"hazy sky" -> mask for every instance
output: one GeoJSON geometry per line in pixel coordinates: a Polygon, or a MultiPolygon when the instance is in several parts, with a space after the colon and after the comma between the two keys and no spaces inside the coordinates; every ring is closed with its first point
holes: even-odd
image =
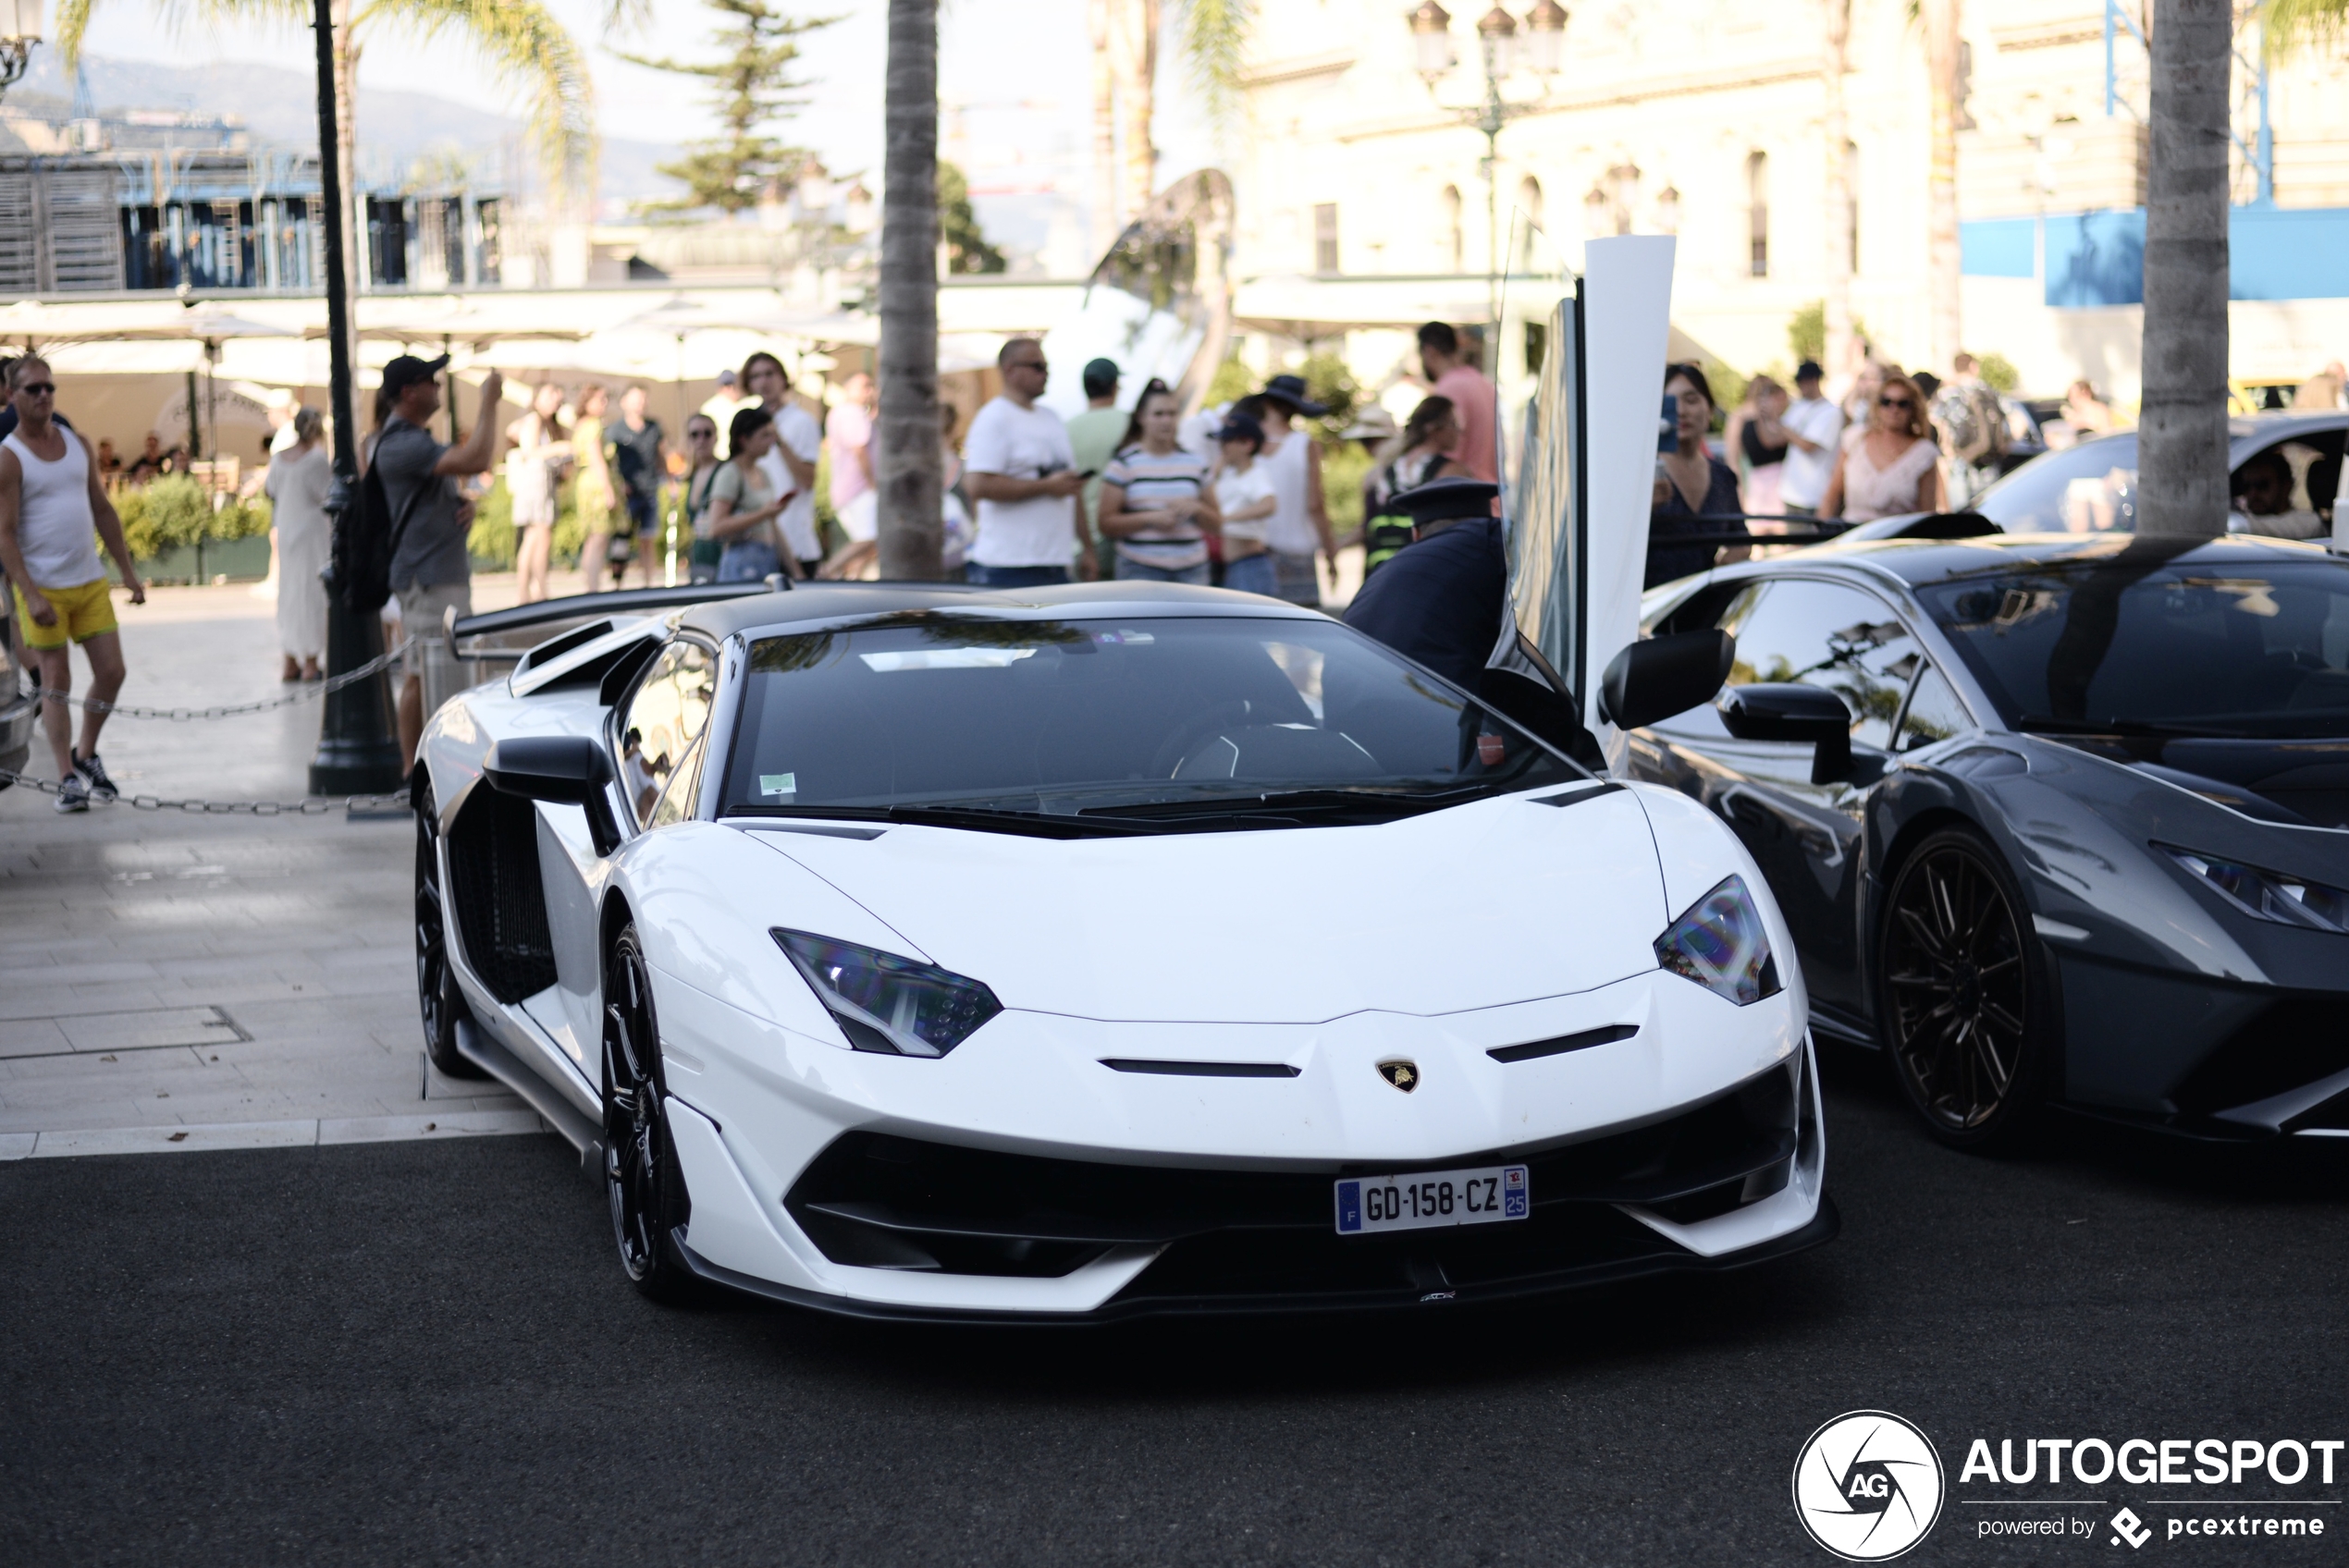
{"type": "MultiPolygon", "coordinates": [[[[975,183],[987,183],[987,165],[999,165],[998,182],[1054,183],[1079,201],[1087,194],[1090,77],[1083,0],[946,0],[941,19],[941,99],[966,106],[975,183]]],[[[839,14],[843,20],[805,40],[802,75],[810,80],[809,105],[782,134],[815,148],[836,171],[878,171],[881,152],[885,5],[879,0],[794,5],[802,14],[839,14]]],[[[149,0],[99,0],[89,36],[92,54],[186,66],[217,60],[261,62],[307,70],[311,46],[307,30],[264,26],[165,28],[149,0]]],[[[689,82],[617,59],[601,36],[602,6],[594,0],[545,0],[578,38],[590,43],[603,129],[608,136],[659,142],[680,142],[707,132],[712,123],[689,82]]],[[[362,60],[361,80],[366,86],[435,93],[485,109],[513,109],[512,102],[460,44],[423,45],[380,30],[362,60]]],[[[649,55],[703,55],[717,15],[693,0],[652,0],[653,23],[641,37],[612,41],[619,48],[649,55]]],[[[1164,68],[1160,143],[1168,178],[1198,165],[1208,149],[1174,68],[1164,68]]]]}

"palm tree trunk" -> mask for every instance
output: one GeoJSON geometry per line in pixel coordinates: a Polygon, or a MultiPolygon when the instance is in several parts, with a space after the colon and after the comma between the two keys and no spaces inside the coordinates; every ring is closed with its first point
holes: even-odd
{"type": "Polygon", "coordinates": [[[1092,92],[1093,124],[1091,251],[1096,258],[1105,253],[1119,233],[1119,171],[1116,154],[1116,91],[1114,8],[1120,0],[1088,0],[1088,32],[1093,53],[1092,92]]]}
{"type": "Polygon", "coordinates": [[[1124,140],[1120,227],[1140,214],[1156,193],[1155,175],[1157,153],[1152,136],[1154,110],[1154,80],[1162,11],[1160,0],[1119,0],[1120,38],[1117,57],[1124,140]]]}
{"type": "Polygon", "coordinates": [[[2148,199],[2145,255],[2137,529],[2143,534],[2208,535],[2224,532],[2228,500],[2229,102],[2232,16],[2228,0],[2155,0],[2152,30],[2148,199]]]}
{"type": "Polygon", "coordinates": [[[876,469],[880,575],[886,579],[920,580],[941,577],[942,452],[936,362],[939,225],[937,202],[937,0],[889,0],[885,105],[884,202],[879,273],[880,330],[876,469]]]}
{"type": "Polygon", "coordinates": [[[1848,153],[1849,129],[1844,80],[1848,65],[1851,0],[1824,0],[1824,43],[1822,61],[1826,191],[1824,220],[1826,249],[1824,303],[1826,371],[1831,383],[1841,376],[1848,361],[1852,335],[1851,288],[1853,261],[1851,245],[1851,197],[1848,153]]]}
{"type": "Polygon", "coordinates": [[[1923,0],[1929,84],[1930,149],[1928,178],[1928,252],[1929,336],[1932,364],[1946,374],[1962,347],[1962,274],[1957,191],[1957,133],[1960,56],[1960,0],[1923,0]]]}

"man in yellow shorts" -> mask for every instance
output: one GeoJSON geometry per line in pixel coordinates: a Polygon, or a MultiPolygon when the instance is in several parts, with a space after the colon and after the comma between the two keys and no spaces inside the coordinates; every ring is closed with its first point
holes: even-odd
{"type": "Polygon", "coordinates": [[[17,361],[8,373],[8,394],[19,423],[0,444],[0,570],[6,573],[19,631],[43,689],[61,695],[43,700],[43,726],[56,762],[61,788],[55,805],[60,813],[87,811],[90,799],[115,800],[117,791],[97,755],[96,741],[108,713],[103,705],[85,710],[80,748],[72,745],[71,707],[61,696],[71,691],[70,644],[80,643],[91,667],[90,699],[109,704],[122,689],[125,667],[107,582],[94,545],[102,535],[135,605],[144,603],[144,588],[132,565],[120,522],[86,441],[54,422],[56,387],[49,365],[34,356],[17,361]]]}

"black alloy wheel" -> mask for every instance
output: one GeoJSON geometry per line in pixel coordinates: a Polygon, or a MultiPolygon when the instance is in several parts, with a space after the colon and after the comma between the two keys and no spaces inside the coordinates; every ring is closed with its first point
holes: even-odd
{"type": "Polygon", "coordinates": [[[423,787],[416,802],[417,837],[414,904],[415,962],[421,1020],[426,1053],[432,1064],[448,1077],[472,1079],[487,1077],[484,1070],[459,1053],[456,1024],[471,1017],[449,962],[447,918],[440,878],[438,819],[434,797],[428,782],[423,787]]]}
{"type": "Polygon", "coordinates": [[[2043,1021],[2048,1011],[2036,938],[2028,930],[2023,900],[1995,850],[1972,831],[1952,829],[1932,834],[1901,864],[1888,899],[1879,949],[1880,1020],[1896,1081],[1935,1137],[1953,1146],[1974,1148],[2010,1145],[2023,1133],[2038,1108],[2053,1043],[2043,1021]]]}
{"type": "Polygon", "coordinates": [[[604,997],[605,1170],[616,1245],[623,1270],[639,1290],[657,1300],[675,1301],[689,1295],[694,1282],[679,1256],[674,1237],[689,1219],[690,1204],[664,1109],[665,1087],[649,974],[633,923],[615,939],[606,968],[604,997]]]}

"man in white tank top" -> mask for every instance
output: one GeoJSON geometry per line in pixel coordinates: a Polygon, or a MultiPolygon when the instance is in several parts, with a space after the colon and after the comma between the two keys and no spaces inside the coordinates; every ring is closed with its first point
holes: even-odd
{"type": "MultiPolygon", "coordinates": [[[[10,403],[18,415],[18,427],[0,443],[0,569],[6,572],[21,637],[43,689],[62,694],[71,692],[70,643],[81,643],[91,667],[90,699],[111,704],[123,684],[125,668],[109,589],[92,535],[102,535],[134,604],[144,604],[144,590],[130,559],[119,518],[104,489],[97,465],[84,438],[55,423],[55,376],[45,361],[31,356],[16,361],[8,374],[10,403]]],[[[112,801],[117,792],[97,755],[95,743],[107,714],[102,706],[85,711],[80,748],[71,744],[71,708],[66,702],[43,702],[43,717],[61,780],[56,811],[85,812],[91,797],[112,801]]]]}

